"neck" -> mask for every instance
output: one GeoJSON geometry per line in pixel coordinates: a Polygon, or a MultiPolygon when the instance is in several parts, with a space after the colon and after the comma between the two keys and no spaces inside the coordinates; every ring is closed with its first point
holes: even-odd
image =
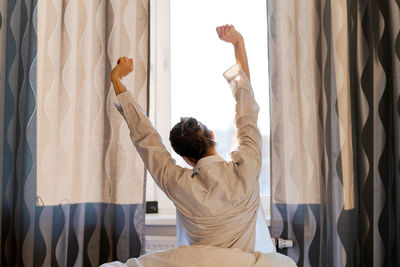
{"type": "MultiPolygon", "coordinates": [[[[195,167],[196,163],[197,165],[198,160],[184,156],[183,155],[183,159],[186,160],[184,161],[190,165],[190,166],[195,167]]],[[[203,158],[209,156],[217,155],[217,153],[215,147],[210,148],[204,155],[203,158]]]]}
{"type": "Polygon", "coordinates": [[[211,156],[216,155],[217,155],[217,153],[215,147],[216,146],[209,148],[206,153],[205,153],[203,157],[211,156]]]}

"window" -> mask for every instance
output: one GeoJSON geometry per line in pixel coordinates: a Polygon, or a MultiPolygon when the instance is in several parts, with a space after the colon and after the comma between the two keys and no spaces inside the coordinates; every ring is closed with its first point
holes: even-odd
{"type": "MultiPolygon", "coordinates": [[[[206,124],[208,128],[214,131],[216,137],[218,153],[227,160],[232,147],[235,133],[234,120],[235,103],[230,89],[222,74],[225,70],[235,63],[234,51],[231,45],[219,40],[215,30],[216,26],[229,23],[233,24],[244,35],[248,57],[252,84],[256,99],[260,107],[259,122],[259,127],[263,136],[263,163],[260,181],[263,204],[267,217],[269,216],[269,197],[270,193],[269,180],[269,110],[266,3],[260,0],[254,1],[239,0],[199,1],[175,0],[173,1],[152,1],[152,57],[151,100],[156,101],[157,105],[152,105],[151,116],[157,128],[161,131],[164,142],[169,146],[168,136],[170,128],[183,117],[191,116],[206,124]],[[160,75],[164,76],[165,80],[160,82],[160,75]]],[[[174,212],[174,206],[158,188],[153,188],[151,177],[148,181],[147,199],[152,200],[158,200],[160,212],[174,212]]],[[[181,166],[188,167],[179,156],[173,152],[173,156],[181,166]]]]}

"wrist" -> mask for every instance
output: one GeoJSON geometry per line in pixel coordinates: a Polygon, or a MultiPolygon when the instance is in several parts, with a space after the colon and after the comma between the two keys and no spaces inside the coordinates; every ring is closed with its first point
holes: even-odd
{"type": "Polygon", "coordinates": [[[125,88],[123,89],[117,89],[115,90],[115,94],[118,95],[123,93],[127,91],[125,88]]]}
{"type": "Polygon", "coordinates": [[[114,90],[116,95],[118,95],[127,91],[125,87],[123,86],[119,87],[115,87],[114,90]]]}
{"type": "Polygon", "coordinates": [[[111,73],[110,77],[112,82],[120,81],[122,78],[116,73],[111,72],[111,73]]]}
{"type": "Polygon", "coordinates": [[[244,46],[244,42],[243,38],[239,38],[241,39],[235,40],[237,41],[233,43],[233,45],[235,48],[239,47],[243,47],[244,46]]]}
{"type": "Polygon", "coordinates": [[[111,81],[113,85],[116,95],[118,95],[124,92],[126,92],[126,89],[122,82],[122,78],[119,75],[111,73],[111,81]]]}

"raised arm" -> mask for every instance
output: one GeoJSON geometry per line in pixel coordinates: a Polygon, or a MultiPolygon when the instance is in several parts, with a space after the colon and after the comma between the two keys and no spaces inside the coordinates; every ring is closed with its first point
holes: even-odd
{"type": "Polygon", "coordinates": [[[153,127],[150,121],[146,115],[122,82],[122,78],[133,71],[133,60],[125,57],[118,59],[118,63],[111,73],[111,80],[120,105],[121,104],[124,116],[130,130],[130,134],[132,141],[136,148],[146,167],[159,187],[170,197],[174,188],[174,183],[177,177],[181,176],[185,169],[176,165],[170,154],[163,144],[161,138],[158,133],[153,127]]]}
{"type": "Polygon", "coordinates": [[[217,32],[220,39],[226,42],[231,43],[234,47],[236,62],[243,70],[247,75],[250,81],[250,76],[247,56],[245,46],[244,40],[241,34],[237,31],[236,30],[233,25],[225,25],[223,26],[217,27],[217,32]]]}
{"type": "Polygon", "coordinates": [[[259,107],[255,100],[249,77],[249,69],[244,40],[241,34],[231,25],[217,27],[217,32],[220,39],[226,42],[230,43],[234,46],[236,61],[237,64],[223,74],[229,83],[236,101],[236,112],[235,117],[236,133],[238,141],[238,146],[237,150],[231,153],[231,159],[239,164],[244,169],[246,174],[252,173],[251,177],[257,177],[260,171],[262,159],[261,154],[262,139],[257,124],[259,107]]]}

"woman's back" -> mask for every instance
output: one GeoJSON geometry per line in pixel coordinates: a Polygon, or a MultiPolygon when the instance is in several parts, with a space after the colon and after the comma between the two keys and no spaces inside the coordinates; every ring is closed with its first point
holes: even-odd
{"type": "Polygon", "coordinates": [[[258,186],[254,186],[257,181],[257,175],[248,173],[247,177],[243,177],[239,167],[232,161],[228,162],[217,155],[207,157],[200,160],[195,168],[195,174],[192,179],[193,171],[189,169],[186,173],[187,177],[182,177],[174,187],[175,190],[170,191],[171,198],[177,208],[178,218],[179,222],[178,226],[184,229],[182,236],[179,236],[181,229],[177,230],[178,235],[178,240],[185,239],[188,244],[204,244],[222,247],[237,247],[249,252],[254,251],[255,245],[255,234],[258,208],[260,203],[258,186]]]}

